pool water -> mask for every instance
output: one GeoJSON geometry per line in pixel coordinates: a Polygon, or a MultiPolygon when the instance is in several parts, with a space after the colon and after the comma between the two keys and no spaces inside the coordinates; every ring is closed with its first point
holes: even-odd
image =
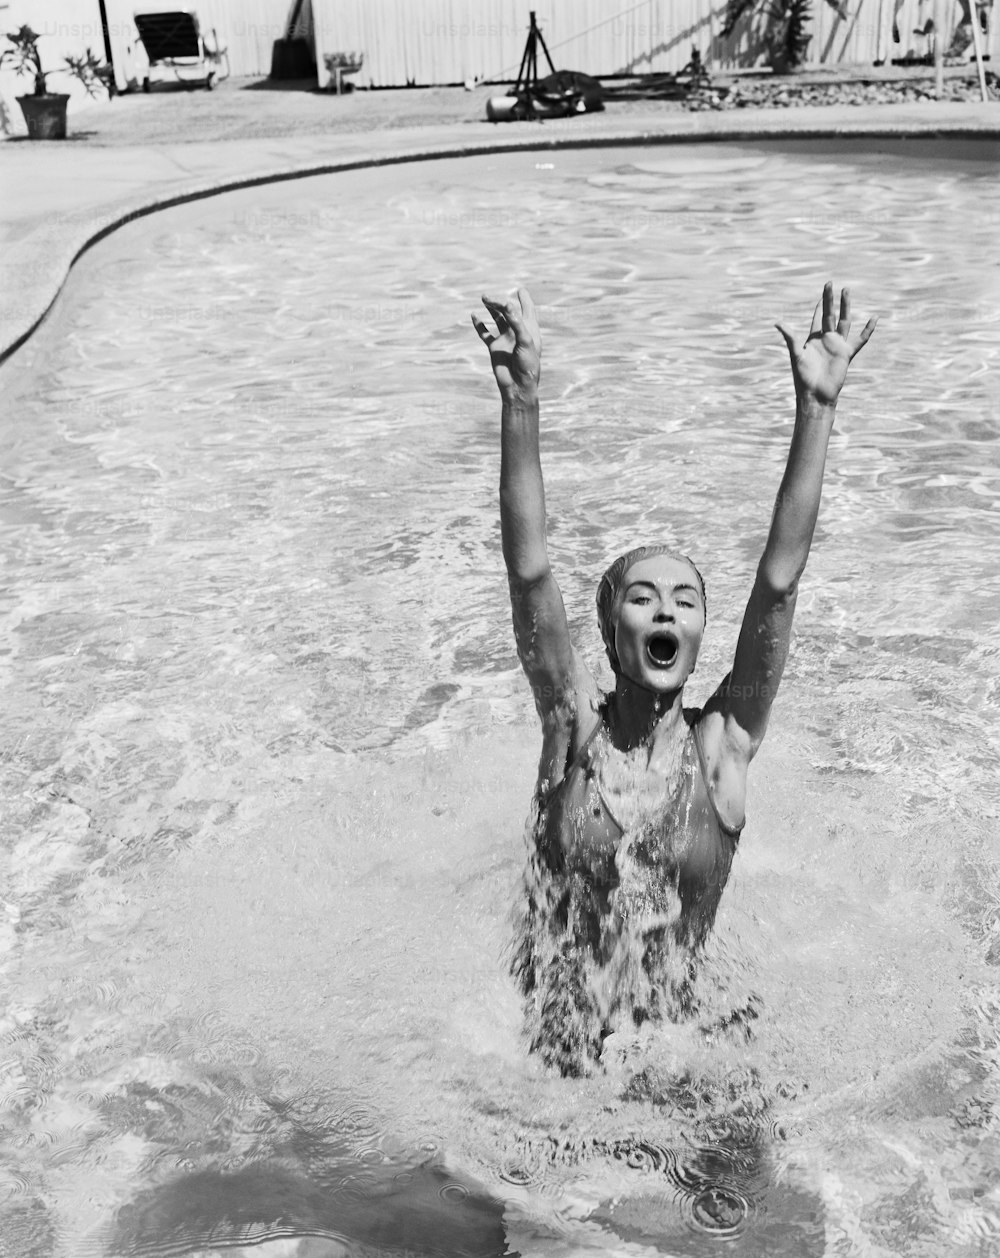
{"type": "Polygon", "coordinates": [[[81,261],[50,321],[0,372],[11,416],[0,434],[0,505],[6,536],[0,624],[3,891],[0,918],[0,1250],[24,1257],[234,1253],[321,1258],[348,1255],[846,1255],[977,1258],[1000,1251],[1000,788],[997,783],[1000,586],[1000,292],[992,147],[954,142],[812,142],[529,153],[423,164],[255,189],[165,212],[119,232],[81,261]],[[580,1081],[555,1078],[527,1055],[507,957],[540,735],[513,646],[498,535],[499,407],[486,356],[468,321],[480,293],[527,283],[540,307],[544,338],[542,437],[552,557],[579,648],[608,683],[592,599],[607,561],[636,540],[665,540],[690,552],[706,576],[710,622],[690,701],[701,702],[728,668],[789,441],[794,403],[778,318],[804,330],[825,278],[853,286],[856,317],[882,316],[875,339],[852,366],[830,451],[821,517],[797,612],[793,654],[749,788],[748,821],[701,980],[716,1017],[753,1002],[751,1037],[675,1026],[613,1045],[605,1072],[580,1081]]]}

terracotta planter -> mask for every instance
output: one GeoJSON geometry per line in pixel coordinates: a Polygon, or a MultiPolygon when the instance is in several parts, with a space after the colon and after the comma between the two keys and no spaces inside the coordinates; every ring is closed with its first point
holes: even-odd
{"type": "Polygon", "coordinates": [[[17,97],[25,119],[29,138],[36,139],[65,139],[67,134],[67,106],[70,98],[68,94],[47,94],[43,96],[31,95],[17,97]]]}

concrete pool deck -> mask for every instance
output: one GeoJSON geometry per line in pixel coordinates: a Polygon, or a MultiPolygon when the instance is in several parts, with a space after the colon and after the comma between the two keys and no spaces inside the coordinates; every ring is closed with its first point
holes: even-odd
{"type": "MultiPolygon", "coordinates": [[[[0,231],[3,247],[0,293],[0,362],[27,339],[54,303],[76,258],[92,244],[122,224],[151,211],[228,189],[357,167],[493,151],[623,144],[820,137],[969,137],[995,141],[1000,163],[1000,103],[927,101],[866,106],[833,105],[695,112],[662,109],[662,102],[640,102],[623,111],[616,102],[602,113],[536,123],[491,124],[483,118],[488,89],[462,94],[464,108],[420,126],[405,126],[406,93],[395,93],[399,106],[391,121],[367,107],[362,93],[349,113],[333,114],[338,98],[326,98],[327,128],[297,135],[293,127],[270,127],[270,134],[229,138],[234,128],[212,122],[226,93],[199,94],[197,138],[167,141],[135,115],[137,143],[123,142],[125,127],[108,142],[86,127],[99,110],[126,109],[128,99],[70,115],[70,140],[61,143],[29,142],[12,137],[0,145],[0,231]]],[[[148,118],[162,117],[168,97],[155,94],[142,102],[148,118]]]]}

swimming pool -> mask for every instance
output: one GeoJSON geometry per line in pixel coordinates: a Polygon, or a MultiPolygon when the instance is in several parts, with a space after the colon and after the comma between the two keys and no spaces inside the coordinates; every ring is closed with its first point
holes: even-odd
{"type": "Polygon", "coordinates": [[[996,220],[985,148],[923,141],[866,148],[814,142],[505,155],[314,179],[175,209],[119,232],[81,262],[51,320],[0,372],[15,418],[4,430],[0,503],[7,531],[3,601],[4,983],[0,1236],[18,1255],[183,1254],[267,1241],[260,1254],[590,1254],[985,1255],[1000,1245],[998,1062],[997,622],[1000,614],[996,220]],[[480,292],[526,282],[541,307],[545,340],[542,427],[552,550],[576,641],[606,677],[592,603],[604,563],[635,539],[682,543],[706,574],[710,625],[690,698],[700,702],[727,668],[791,431],[792,401],[776,318],[802,325],[823,278],[852,284],[857,316],[882,313],[877,337],[854,365],[841,406],[785,684],[749,788],[748,822],[705,972],[720,1013],[756,996],[760,1011],[750,1044],[679,1028],[623,1049],[604,1077],[553,1079],[525,1054],[504,957],[539,740],[510,634],[497,511],[499,412],[484,353],[467,320],[480,292]]]}

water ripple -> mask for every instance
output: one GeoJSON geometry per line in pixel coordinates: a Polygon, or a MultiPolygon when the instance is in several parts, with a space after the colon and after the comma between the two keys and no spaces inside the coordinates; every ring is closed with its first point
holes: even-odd
{"type": "MultiPolygon", "coordinates": [[[[375,175],[267,189],[156,216],[87,256],[41,335],[2,369],[14,419],[2,429],[5,585],[0,589],[2,961],[12,994],[1,1020],[0,1103],[11,1159],[0,1177],[1,1225],[30,1256],[51,1252],[48,1206],[82,1234],[124,1199],[213,1175],[281,1188],[305,1218],[303,1181],[363,1202],[419,1188],[456,1213],[481,1201],[452,1164],[456,1149],[489,1180],[567,1230],[584,1214],[628,1240],[666,1234],[665,1252],[700,1253],[765,1236],[773,1254],[816,1254],[823,1210],[858,1250],[899,1247],[907,1227],[928,1254],[949,1235],[990,1240],[997,1064],[994,997],[976,975],[995,964],[998,670],[1000,446],[996,439],[997,320],[989,171],[932,147],[867,154],[810,145],[557,154],[546,172],[513,156],[498,210],[496,159],[426,168],[403,189],[375,175]],[[876,340],[855,365],[840,411],[780,714],[754,778],[753,818],[706,970],[720,994],[712,1033],[675,1028],[653,1054],[657,1090],[606,1075],[572,1085],[531,1074],[500,958],[536,739],[511,640],[497,523],[498,417],[487,366],[463,310],[480,287],[509,286],[512,238],[518,239],[547,333],[543,431],[552,555],[583,656],[603,669],[591,599],[602,566],[639,534],[684,545],[707,569],[713,618],[699,667],[699,702],[727,668],[790,435],[792,396],[774,318],[806,319],[819,277],[852,282],[858,307],[884,313],[876,340]],[[728,1035],[724,1016],[760,993],[752,1037],[728,1035]],[[953,1113],[963,1153],[943,1128],[953,1113]]],[[[212,1222],[122,1252],[164,1254],[305,1235],[301,1225],[212,1222]]]]}

